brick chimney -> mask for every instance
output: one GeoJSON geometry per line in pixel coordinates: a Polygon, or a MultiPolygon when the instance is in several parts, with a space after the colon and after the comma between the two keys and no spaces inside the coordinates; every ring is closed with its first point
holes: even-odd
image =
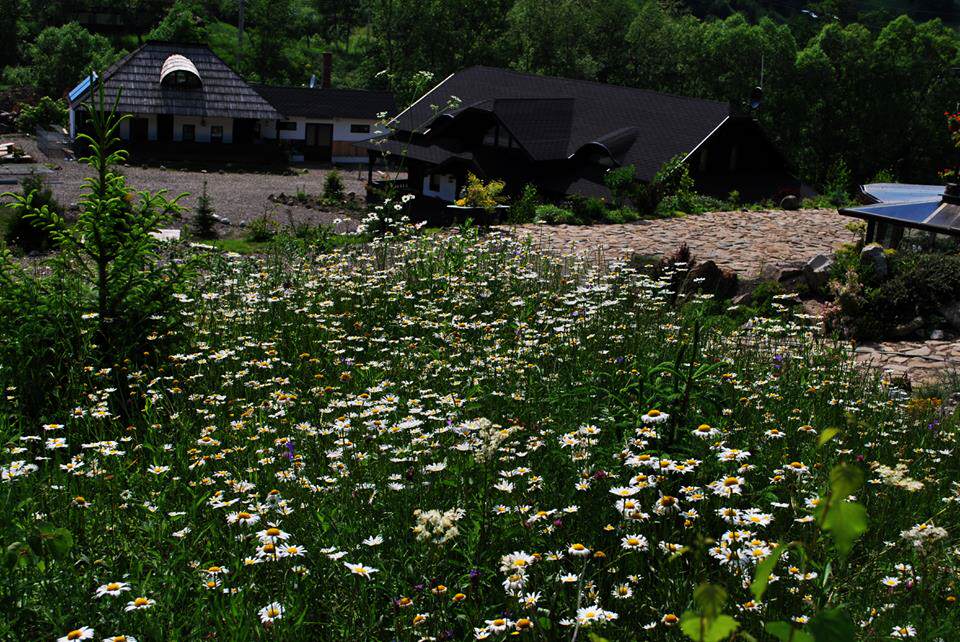
{"type": "Polygon", "coordinates": [[[321,88],[331,88],[332,64],[332,52],[323,52],[323,62],[322,79],[321,88]]]}

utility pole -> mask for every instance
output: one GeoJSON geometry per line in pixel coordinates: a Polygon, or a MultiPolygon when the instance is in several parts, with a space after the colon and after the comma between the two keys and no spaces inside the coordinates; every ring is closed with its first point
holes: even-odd
{"type": "Polygon", "coordinates": [[[244,20],[244,8],[245,0],[238,0],[239,5],[238,20],[238,40],[237,63],[237,68],[242,69],[241,65],[243,53],[244,20]]]}

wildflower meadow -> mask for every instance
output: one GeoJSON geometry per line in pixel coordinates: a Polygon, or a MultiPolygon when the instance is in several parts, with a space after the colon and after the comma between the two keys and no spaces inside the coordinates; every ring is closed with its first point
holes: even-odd
{"type": "MultiPolygon", "coordinates": [[[[708,296],[674,301],[669,274],[654,279],[632,264],[555,258],[499,233],[393,237],[324,254],[294,248],[250,258],[198,246],[180,248],[201,265],[177,297],[177,326],[150,338],[149,359],[88,368],[73,402],[29,424],[16,411],[22,390],[7,386],[0,417],[3,562],[1,638],[19,640],[528,640],[955,640],[960,626],[957,599],[958,468],[955,421],[938,399],[906,395],[811,332],[809,321],[784,301],[767,317],[732,323],[708,296]]],[[[96,315],[85,314],[87,341],[96,337],[96,315]]]]}

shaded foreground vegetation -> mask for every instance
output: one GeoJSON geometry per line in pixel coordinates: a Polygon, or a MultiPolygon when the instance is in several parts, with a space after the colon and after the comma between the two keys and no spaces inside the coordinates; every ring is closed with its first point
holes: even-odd
{"type": "MultiPolygon", "coordinates": [[[[948,639],[960,622],[956,608],[956,424],[936,399],[908,398],[812,336],[803,320],[775,302],[778,319],[757,319],[739,330],[702,294],[670,304],[669,272],[658,282],[621,263],[608,270],[549,258],[504,237],[473,236],[393,238],[324,255],[305,251],[246,258],[186,247],[199,269],[178,295],[180,325],[151,338],[150,359],[83,369],[43,418],[27,422],[18,410],[18,374],[1,369],[6,392],[0,417],[4,565],[0,637],[37,641],[93,629],[98,637],[123,633],[144,641],[214,636],[220,639],[501,639],[513,633],[540,640],[601,635],[609,639],[698,639],[889,640],[901,629],[923,640],[948,639]],[[737,625],[720,638],[697,632],[737,625]],[[846,515],[850,528],[829,519],[829,510],[846,515]],[[772,570],[769,588],[748,584],[772,570]],[[128,382],[119,400],[116,380],[128,382]]],[[[97,334],[96,319],[82,320],[80,339],[87,346],[97,334]]]]}

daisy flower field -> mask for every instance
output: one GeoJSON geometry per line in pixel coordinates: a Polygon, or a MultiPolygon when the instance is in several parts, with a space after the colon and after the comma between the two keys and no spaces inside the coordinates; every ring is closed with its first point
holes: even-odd
{"type": "Polygon", "coordinates": [[[674,302],[669,276],[656,280],[628,261],[606,264],[548,255],[500,233],[399,237],[322,254],[290,246],[264,256],[238,256],[202,247],[181,247],[204,264],[178,296],[179,325],[145,347],[144,363],[91,364],[61,407],[35,423],[19,414],[17,381],[8,379],[0,406],[0,500],[3,565],[0,638],[12,640],[560,640],[743,641],[956,640],[960,631],[958,548],[960,481],[956,418],[940,399],[908,394],[813,332],[809,320],[784,301],[771,316],[731,324],[708,296],[674,302]]]}

